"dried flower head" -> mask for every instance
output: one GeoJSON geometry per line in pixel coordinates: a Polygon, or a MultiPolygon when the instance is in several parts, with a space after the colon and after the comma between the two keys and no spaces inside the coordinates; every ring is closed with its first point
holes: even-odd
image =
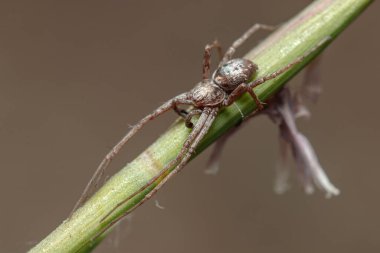
{"type": "Polygon", "coordinates": [[[314,188],[315,186],[326,194],[326,197],[334,196],[339,194],[339,190],[331,183],[319,162],[315,151],[309,141],[298,129],[295,122],[297,117],[305,116],[309,116],[310,114],[305,106],[301,102],[301,100],[298,94],[292,95],[289,89],[284,88],[277,96],[266,112],[275,123],[279,126],[280,136],[280,158],[276,166],[277,176],[275,182],[275,191],[278,193],[284,193],[289,187],[288,183],[289,173],[289,154],[291,153],[294,159],[299,172],[299,176],[304,187],[306,193],[310,194],[314,192],[314,188]]]}

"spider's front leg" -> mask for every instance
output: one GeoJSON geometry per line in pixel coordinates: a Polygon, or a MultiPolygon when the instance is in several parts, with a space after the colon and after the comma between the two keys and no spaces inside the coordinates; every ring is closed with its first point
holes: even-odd
{"type": "Polygon", "coordinates": [[[184,109],[180,109],[177,107],[175,107],[173,108],[176,113],[185,120],[185,126],[188,128],[193,128],[193,124],[191,121],[194,115],[199,115],[203,112],[202,111],[201,109],[197,109],[195,108],[188,111],[184,109]]]}
{"type": "Polygon", "coordinates": [[[176,105],[174,105],[173,109],[175,113],[179,114],[178,115],[184,119],[186,119],[186,118],[189,113],[187,110],[178,108],[178,106],[176,105]]]}
{"type": "Polygon", "coordinates": [[[200,109],[195,109],[191,110],[186,116],[185,119],[185,126],[188,128],[193,128],[193,123],[191,121],[193,116],[197,115],[201,115],[203,111],[200,109]]]}
{"type": "MultiPolygon", "coordinates": [[[[196,125],[195,126],[193,131],[186,142],[191,144],[188,147],[183,147],[176,159],[175,159],[165,166],[165,168],[156,176],[146,184],[146,186],[137,191],[133,196],[141,192],[163,175],[171,168],[176,164],[177,164],[175,168],[150,192],[146,195],[144,197],[140,202],[127,212],[106,226],[102,232],[106,230],[114,224],[130,213],[136,208],[141,205],[152,197],[166,182],[176,174],[182,170],[189,160],[194,153],[196,148],[200,142],[209,130],[218,112],[218,108],[205,108],[196,125]]],[[[133,197],[129,197],[129,198],[118,204],[110,213],[105,216],[102,220],[104,220],[108,217],[119,207],[125,203],[133,197]]]]}
{"type": "Polygon", "coordinates": [[[171,109],[177,108],[177,106],[182,104],[187,105],[191,105],[193,104],[189,97],[189,93],[183,93],[171,99],[143,118],[137,124],[133,126],[127,134],[111,149],[98,166],[90,180],[86,186],[81,196],[75,205],[72,213],[80,206],[90,197],[90,193],[95,189],[96,189],[106,169],[109,165],[112,160],[120,151],[125,144],[142,128],[149,122],[154,119],[158,117],[171,109]]]}
{"type": "MultiPolygon", "coordinates": [[[[142,202],[144,202],[152,197],[166,182],[176,174],[181,171],[186,164],[187,164],[191,157],[195,152],[195,150],[204,137],[208,132],[217,115],[219,109],[220,108],[217,107],[213,108],[205,108],[206,112],[201,115],[201,117],[206,114],[206,118],[203,124],[199,129],[197,132],[196,137],[191,144],[179,163],[177,165],[155,188],[149,193],[146,195],[142,202]]],[[[198,123],[198,121],[196,125],[197,127],[198,123]]]]}

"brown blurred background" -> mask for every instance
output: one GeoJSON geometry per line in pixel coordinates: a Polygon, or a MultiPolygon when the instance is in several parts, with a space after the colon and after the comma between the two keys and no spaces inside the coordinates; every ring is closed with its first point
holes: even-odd
{"type": "MultiPolygon", "coordinates": [[[[303,9],[310,1],[261,1],[257,0],[213,1],[25,1],[1,1],[0,6],[0,200],[0,252],[24,252],[44,237],[66,218],[98,163],[109,149],[126,131],[128,127],[167,99],[190,88],[200,79],[203,46],[217,37],[225,48],[253,23],[280,24],[303,9]]],[[[343,194],[327,201],[321,191],[307,197],[293,175],[291,190],[281,197],[272,192],[275,160],[277,156],[277,131],[267,118],[258,118],[245,127],[229,142],[222,159],[221,172],[216,176],[207,176],[203,173],[210,149],[203,153],[155,197],[166,210],[159,210],[152,200],[136,211],[130,224],[124,223],[118,227],[119,231],[104,242],[95,252],[378,252],[380,248],[379,160],[380,122],[377,101],[379,97],[379,3],[375,2],[326,50],[322,64],[323,94],[318,105],[312,107],[313,117],[299,124],[312,142],[328,175],[343,194]]],[[[176,117],[173,113],[153,123],[132,142],[113,165],[115,171],[155,139],[176,117]]],[[[242,55],[266,34],[262,32],[238,53],[242,55]]],[[[291,83],[298,84],[301,78],[297,78],[291,83]]]]}

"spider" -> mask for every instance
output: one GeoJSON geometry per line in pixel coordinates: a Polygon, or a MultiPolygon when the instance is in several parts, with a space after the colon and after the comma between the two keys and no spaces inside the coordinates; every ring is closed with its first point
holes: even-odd
{"type": "MultiPolygon", "coordinates": [[[[216,39],[213,43],[206,45],[203,58],[202,79],[194,88],[169,100],[139,121],[110,151],[101,162],[85,189],[74,210],[79,206],[88,198],[88,194],[91,188],[97,185],[105,170],[111,161],[119,152],[124,145],[146,124],[166,112],[172,109],[182,117],[184,118],[186,126],[192,130],[175,159],[170,162],[163,168],[159,174],[154,177],[141,188],[133,194],[115,206],[101,221],[102,222],[108,217],[117,209],[135,196],[143,191],[157,180],[162,177],[162,179],[153,190],[146,195],[133,209],[139,206],[154,195],[165,183],[182,169],[188,162],[200,142],[207,133],[221,108],[230,105],[245,92],[249,93],[257,106],[258,110],[264,109],[264,105],[259,99],[253,90],[253,88],[267,81],[275,78],[303,60],[321,46],[326,40],[322,41],[315,47],[288,64],[268,75],[255,79],[251,81],[257,72],[258,66],[250,60],[241,58],[232,58],[237,48],[241,46],[249,37],[259,30],[266,30],[273,31],[274,27],[262,24],[255,24],[249,29],[229,47],[224,56],[220,45],[216,39]],[[211,50],[217,50],[221,59],[217,68],[210,77],[211,50]],[[181,105],[185,105],[192,106],[189,112],[177,108],[181,105]],[[191,120],[196,115],[200,115],[194,126],[191,120]]],[[[115,223],[133,210],[129,210],[128,212],[115,220],[108,227],[115,223]]]]}

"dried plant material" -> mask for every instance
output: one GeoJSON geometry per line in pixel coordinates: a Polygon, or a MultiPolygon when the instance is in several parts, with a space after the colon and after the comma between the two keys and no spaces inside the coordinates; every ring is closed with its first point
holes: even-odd
{"type": "Polygon", "coordinates": [[[289,90],[286,88],[278,94],[274,102],[266,112],[276,124],[278,124],[280,132],[280,156],[279,163],[277,166],[277,177],[275,183],[275,191],[282,194],[288,187],[288,171],[289,166],[288,159],[289,150],[290,150],[299,172],[299,176],[304,187],[306,193],[310,194],[314,192],[315,186],[322,191],[325,192],[326,197],[335,196],[339,194],[339,190],[331,183],[319,162],[316,153],[308,139],[298,130],[295,122],[297,113],[299,116],[299,108],[304,108],[304,106],[300,105],[296,95],[292,96],[289,90]]]}
{"type": "Polygon", "coordinates": [[[305,74],[303,79],[303,83],[300,90],[300,93],[303,98],[313,103],[317,102],[321,93],[322,93],[321,78],[320,71],[321,73],[321,63],[320,65],[322,55],[320,55],[312,61],[305,70],[305,74]]]}
{"type": "MultiPolygon", "coordinates": [[[[280,138],[279,137],[280,154],[275,166],[276,173],[274,187],[274,191],[279,194],[286,192],[290,187],[289,181],[291,168],[291,157],[295,162],[299,178],[302,183],[307,194],[312,194],[316,187],[325,193],[327,197],[339,195],[340,191],[330,181],[319,162],[317,155],[310,142],[298,129],[296,123],[296,118],[309,118],[311,114],[307,107],[302,102],[310,99],[314,103],[320,94],[319,82],[316,82],[317,76],[310,80],[304,81],[299,92],[295,92],[291,93],[289,89],[285,88],[273,98],[269,106],[262,113],[268,115],[279,128],[280,138]]],[[[205,174],[216,174],[219,170],[219,163],[223,149],[227,141],[240,127],[240,125],[232,129],[217,141],[213,151],[208,162],[208,169],[205,174]]],[[[249,118],[253,118],[257,114],[253,114],[247,117],[243,124],[245,124],[249,118]]],[[[315,70],[319,62],[315,62],[311,68],[315,70]]],[[[307,71],[308,74],[313,71],[307,71]]]]}
{"type": "Polygon", "coordinates": [[[214,146],[211,154],[208,160],[207,164],[207,168],[204,172],[208,175],[217,175],[220,170],[220,161],[222,153],[226,143],[231,137],[239,128],[238,126],[233,128],[217,140],[214,146]]]}
{"type": "Polygon", "coordinates": [[[155,206],[159,209],[164,210],[165,208],[165,207],[161,205],[157,199],[155,201],[155,206]]]}

